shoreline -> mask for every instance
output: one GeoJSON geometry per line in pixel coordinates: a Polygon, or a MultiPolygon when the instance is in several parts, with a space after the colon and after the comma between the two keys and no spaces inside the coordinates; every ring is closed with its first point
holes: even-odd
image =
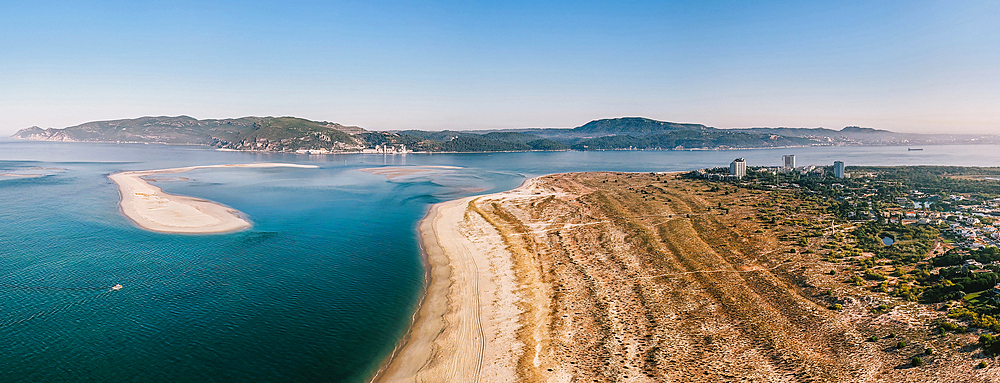
{"type": "MultiPolygon", "coordinates": [[[[177,146],[195,146],[204,147],[218,151],[226,151],[250,153],[279,154],[311,155],[339,155],[350,154],[383,155],[430,154],[480,154],[505,153],[556,152],[566,152],[570,151],[589,152],[624,151],[637,152],[648,151],[652,152],[719,151],[785,149],[806,148],[850,148],[869,147],[873,148],[894,147],[907,147],[905,143],[891,144],[868,144],[830,145],[822,144],[754,147],[706,147],[677,149],[671,148],[621,148],[599,149],[558,149],[550,150],[542,149],[495,151],[418,151],[379,153],[365,153],[361,151],[333,151],[326,153],[300,153],[293,151],[248,150],[219,148],[205,143],[178,143],[135,141],[112,141],[56,140],[7,137],[7,141],[23,141],[108,144],[135,144],[177,146]]],[[[1000,143],[980,142],[969,142],[953,143],[948,142],[944,143],[928,143],[921,146],[978,146],[989,145],[1000,146],[1000,143]]]]}
{"type": "Polygon", "coordinates": [[[518,340],[520,331],[524,327],[521,286],[514,278],[515,259],[499,240],[501,234],[477,212],[476,202],[507,197],[531,188],[534,182],[533,178],[526,180],[517,188],[504,192],[463,198],[432,205],[418,226],[421,250],[427,269],[425,287],[408,331],[369,382],[428,382],[435,381],[506,382],[518,380],[517,364],[524,345],[518,340]]]}
{"type": "Polygon", "coordinates": [[[251,168],[286,167],[305,168],[316,168],[316,166],[278,163],[255,163],[250,164],[192,166],[187,167],[140,171],[119,172],[107,176],[117,185],[120,196],[119,205],[121,213],[139,227],[153,232],[193,234],[226,233],[245,229],[252,226],[243,213],[224,205],[211,201],[187,196],[170,194],[144,180],[143,177],[164,174],[176,174],[198,169],[246,167],[251,168]]]}
{"type": "Polygon", "coordinates": [[[434,221],[440,216],[442,207],[454,207],[463,205],[475,197],[468,197],[432,205],[419,223],[417,229],[422,260],[425,266],[425,281],[419,302],[416,306],[406,333],[400,340],[390,355],[369,382],[393,382],[411,377],[415,380],[417,373],[423,365],[429,362],[433,341],[444,328],[443,318],[448,308],[440,303],[447,301],[448,290],[451,286],[451,261],[438,244],[434,229],[434,221]],[[420,359],[419,363],[414,363],[413,358],[420,359]]]}

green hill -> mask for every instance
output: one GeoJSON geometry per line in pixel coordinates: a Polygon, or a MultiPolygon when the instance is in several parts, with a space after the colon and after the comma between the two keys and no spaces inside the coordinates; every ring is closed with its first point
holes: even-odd
{"type": "Polygon", "coordinates": [[[18,131],[13,137],[30,140],[211,145],[218,148],[252,151],[289,152],[304,151],[324,153],[337,152],[477,152],[542,150],[703,149],[753,148],[820,145],[833,146],[949,144],[972,143],[999,143],[999,136],[930,135],[894,132],[852,126],[837,130],[822,128],[772,128],[718,129],[699,124],[665,122],[639,117],[627,117],[595,120],[575,128],[544,128],[485,131],[433,131],[411,130],[388,132],[372,132],[358,127],[292,117],[252,117],[200,120],[186,116],[166,116],[90,122],[62,129],[32,127],[18,131]]]}
{"type": "Polygon", "coordinates": [[[758,148],[796,146],[805,146],[817,142],[812,139],[720,130],[709,131],[681,130],[670,132],[643,136],[623,135],[605,136],[581,141],[572,146],[573,149],[584,150],[650,149],[693,149],[758,148]]]}
{"type": "Polygon", "coordinates": [[[582,126],[573,129],[573,131],[586,133],[615,134],[625,134],[640,135],[662,133],[672,131],[694,130],[695,131],[709,131],[717,129],[698,124],[674,123],[670,122],[658,121],[646,118],[636,117],[625,117],[621,118],[594,120],[582,126]]]}
{"type": "Polygon", "coordinates": [[[326,122],[320,122],[291,117],[247,117],[232,119],[217,119],[200,120],[185,116],[168,117],[167,116],[90,122],[62,129],[42,129],[35,127],[23,129],[15,134],[15,138],[56,141],[187,144],[206,145],[235,150],[285,151],[306,150],[325,150],[332,151],[363,148],[363,143],[344,131],[364,131],[363,129],[326,122]]]}

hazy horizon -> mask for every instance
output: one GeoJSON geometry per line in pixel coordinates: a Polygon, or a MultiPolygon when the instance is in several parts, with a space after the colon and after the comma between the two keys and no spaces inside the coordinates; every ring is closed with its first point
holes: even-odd
{"type": "Polygon", "coordinates": [[[935,1],[842,2],[827,4],[808,2],[578,2],[475,4],[448,1],[399,4],[307,1],[289,2],[78,2],[0,4],[0,33],[6,41],[0,63],[0,137],[31,126],[62,128],[92,121],[182,114],[201,119],[274,115],[336,122],[372,130],[472,130],[578,126],[595,119],[637,116],[663,121],[696,123],[719,128],[863,126],[897,132],[990,134],[1000,131],[1000,36],[1000,3],[976,1],[957,4],[935,1]]]}
{"type": "MultiPolygon", "coordinates": [[[[504,130],[539,129],[572,129],[583,125],[591,121],[587,121],[576,125],[568,126],[541,126],[481,128],[465,128],[423,129],[421,130],[438,131],[448,130],[459,131],[481,131],[504,130]]],[[[705,125],[711,128],[726,129],[782,128],[827,129],[839,131],[849,126],[851,127],[872,128],[882,130],[887,130],[874,127],[870,127],[854,125],[849,125],[841,127],[807,126],[745,126],[723,127],[705,125]]],[[[246,116],[215,118],[200,118],[187,115],[165,116],[143,116],[126,118],[88,121],[64,127],[51,127],[31,126],[25,128],[36,127],[45,129],[50,128],[60,129],[80,125],[84,123],[101,121],[134,119],[148,117],[179,117],[184,116],[201,120],[224,119],[250,117],[303,117],[297,116],[246,116]]],[[[921,132],[891,131],[895,133],[947,134],[994,135],[1000,135],[1000,132],[973,132],[969,133],[955,132],[933,132],[935,131],[921,132]]],[[[339,121],[334,121],[319,119],[313,119],[313,121],[323,121],[337,123],[346,126],[356,126],[368,130],[374,130],[365,127],[339,121]]],[[[697,122],[683,121],[673,121],[657,120],[660,121],[683,124],[701,124],[697,122]]],[[[641,116],[620,116],[616,117],[609,117],[601,119],[633,118],[649,118],[641,116]]],[[[418,129],[416,128],[410,128],[406,129],[381,129],[377,131],[400,131],[418,129]]],[[[0,138],[9,137],[11,134],[0,135],[0,138]]]]}

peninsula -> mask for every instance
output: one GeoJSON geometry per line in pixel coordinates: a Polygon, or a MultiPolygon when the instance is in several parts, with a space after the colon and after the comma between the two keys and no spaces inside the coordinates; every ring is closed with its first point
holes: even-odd
{"type": "Polygon", "coordinates": [[[247,228],[252,226],[239,211],[211,201],[185,196],[169,194],[148,183],[143,177],[155,175],[182,173],[197,169],[218,168],[257,168],[280,167],[315,168],[317,166],[279,163],[256,163],[248,164],[195,166],[155,170],[122,172],[109,175],[110,179],[117,184],[121,198],[120,205],[122,213],[140,227],[148,230],[169,233],[217,233],[230,232],[247,228]]]}
{"type": "MultiPolygon", "coordinates": [[[[991,381],[998,377],[977,330],[957,324],[938,306],[897,294],[889,295],[857,275],[888,273],[900,292],[924,279],[931,282],[938,270],[881,261],[882,255],[858,252],[857,265],[830,256],[843,247],[860,246],[867,223],[840,218],[840,201],[802,188],[769,188],[699,179],[695,173],[570,173],[534,178],[512,191],[447,202],[434,206],[418,228],[429,266],[429,283],[411,331],[374,382],[421,382],[438,381],[507,382],[816,381],[991,381]]],[[[931,263],[931,246],[912,262],[931,263]]],[[[916,248],[916,239],[907,241],[906,248],[916,248]]]]}

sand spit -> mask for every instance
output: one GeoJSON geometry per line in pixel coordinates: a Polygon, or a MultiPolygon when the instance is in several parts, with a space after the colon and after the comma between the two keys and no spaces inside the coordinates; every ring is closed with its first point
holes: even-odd
{"type": "Polygon", "coordinates": [[[148,183],[143,177],[155,175],[181,173],[197,169],[242,167],[247,168],[291,167],[298,168],[315,168],[317,166],[279,163],[256,163],[246,164],[195,166],[155,170],[123,172],[109,175],[110,179],[118,185],[121,198],[120,205],[123,214],[142,228],[153,231],[169,233],[219,233],[235,231],[250,227],[251,223],[242,218],[239,211],[211,201],[166,193],[159,188],[148,183]]]}
{"type": "MultiPolygon", "coordinates": [[[[818,252],[831,238],[814,238],[809,251],[787,251],[795,243],[778,239],[801,228],[788,225],[767,225],[753,219],[764,203],[805,204],[779,194],[733,189],[715,190],[703,182],[679,179],[673,174],[577,173],[536,177],[513,191],[436,204],[419,228],[429,267],[429,286],[408,337],[374,382],[652,382],[753,381],[912,382],[997,381],[1000,368],[977,369],[974,365],[987,357],[977,350],[975,333],[938,335],[932,332],[935,321],[946,314],[915,303],[903,303],[883,315],[872,310],[885,300],[828,272],[840,265],[823,262],[818,252]],[[911,367],[910,357],[921,355],[925,366],[911,367]]],[[[806,208],[796,205],[786,218],[805,219],[806,208]]]]}

